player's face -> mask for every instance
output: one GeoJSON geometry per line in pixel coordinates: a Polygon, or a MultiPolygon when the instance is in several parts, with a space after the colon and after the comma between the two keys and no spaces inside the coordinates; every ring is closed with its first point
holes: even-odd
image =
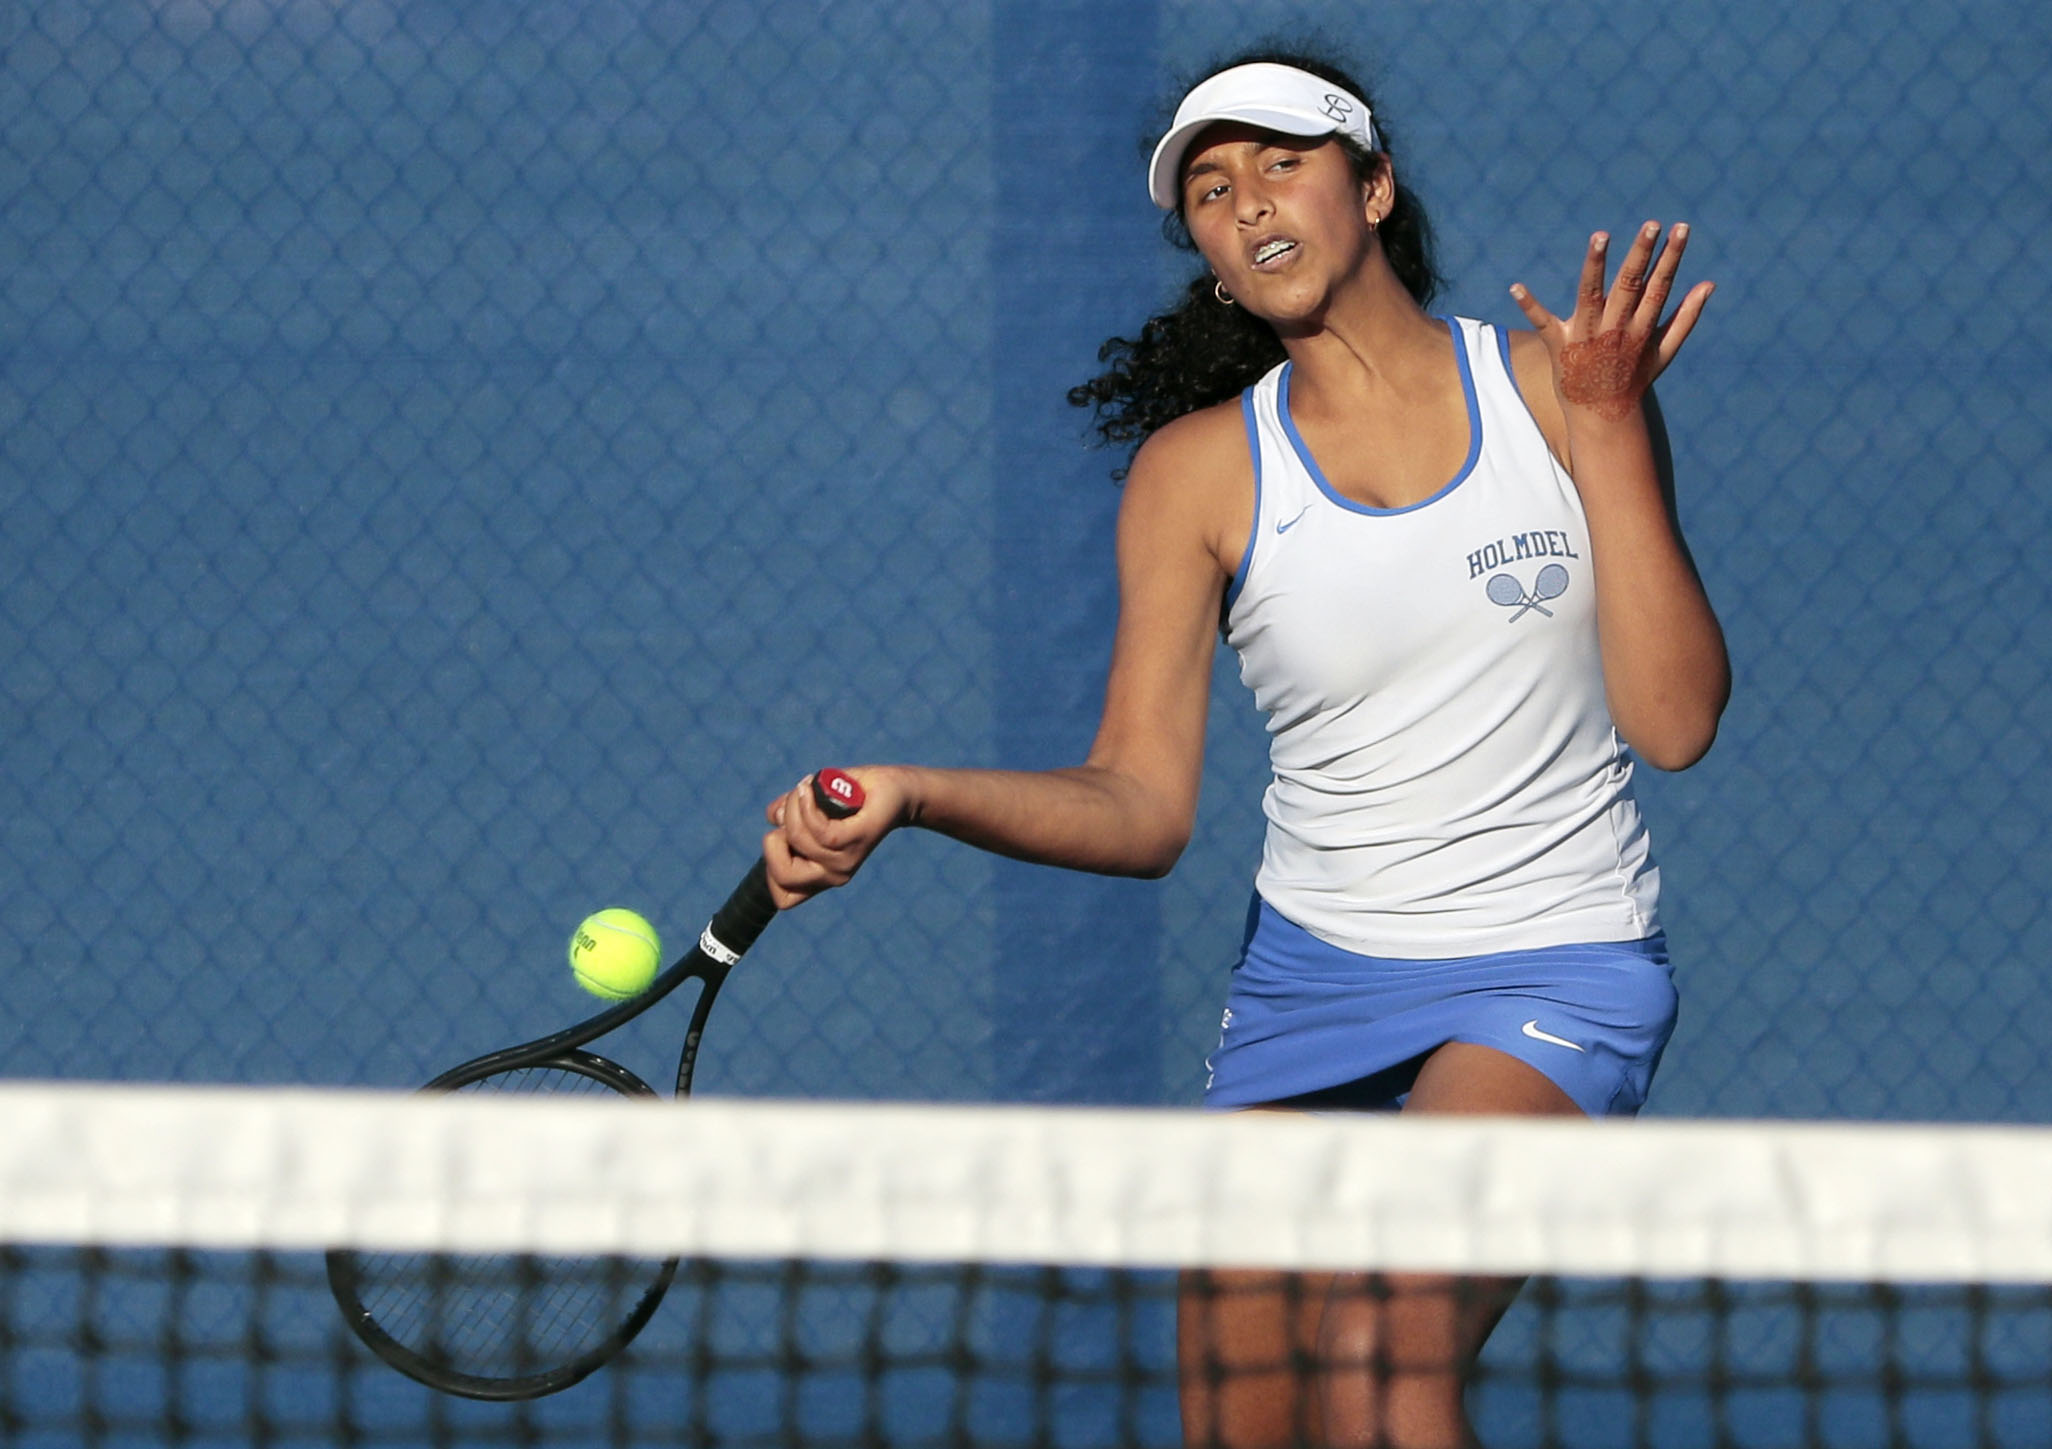
{"type": "Polygon", "coordinates": [[[1195,243],[1236,303],[1280,326],[1319,314],[1337,287],[1356,273],[1373,250],[1373,233],[1367,222],[1367,193],[1346,152],[1330,138],[1295,138],[1234,123],[1222,123],[1201,133],[1185,157],[1183,168],[1183,216],[1195,243]]]}

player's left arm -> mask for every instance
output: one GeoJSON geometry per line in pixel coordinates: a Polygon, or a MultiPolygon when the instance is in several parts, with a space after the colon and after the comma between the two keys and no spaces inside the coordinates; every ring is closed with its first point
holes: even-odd
{"type": "Polygon", "coordinates": [[[1513,344],[1513,363],[1521,388],[1577,484],[1588,521],[1596,585],[1597,620],[1608,702],[1620,735],[1640,758],[1661,769],[1685,769],[1709,750],[1731,687],[1724,637],[1679,528],[1667,435],[1650,387],[1686,339],[1713,288],[1707,281],[1691,288],[1670,320],[1661,320],[1686,240],[1686,227],[1676,227],[1659,251],[1659,227],[1649,222],[1635,237],[1614,284],[1605,292],[1607,236],[1592,238],[1573,315],[1563,323],[1519,285],[1511,290],[1537,335],[1513,344]]]}

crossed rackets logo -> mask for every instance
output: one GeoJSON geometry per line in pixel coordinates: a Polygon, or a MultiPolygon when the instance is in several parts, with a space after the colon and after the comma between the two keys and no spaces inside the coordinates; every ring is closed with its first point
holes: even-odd
{"type": "Polygon", "coordinates": [[[1517,610],[1508,617],[1510,622],[1514,622],[1534,609],[1549,618],[1554,615],[1544,604],[1561,596],[1569,585],[1569,572],[1563,565],[1552,563],[1539,570],[1529,594],[1516,577],[1507,572],[1499,572],[1489,578],[1486,587],[1487,596],[1493,603],[1517,610]]]}

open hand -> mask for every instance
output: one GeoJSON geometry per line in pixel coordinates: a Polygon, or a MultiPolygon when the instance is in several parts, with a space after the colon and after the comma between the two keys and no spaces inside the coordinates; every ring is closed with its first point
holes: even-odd
{"type": "Polygon", "coordinates": [[[1613,421],[1636,413],[1647,390],[1680,349],[1715,287],[1707,280],[1691,288],[1669,320],[1661,321],[1689,234],[1686,223],[1675,224],[1662,245],[1660,223],[1651,220],[1639,229],[1614,283],[1605,293],[1608,234],[1599,232],[1591,237],[1573,313],[1565,323],[1548,310],[1521,284],[1513,284],[1510,293],[1547,346],[1553,360],[1556,386],[1565,407],[1584,409],[1613,421]]]}

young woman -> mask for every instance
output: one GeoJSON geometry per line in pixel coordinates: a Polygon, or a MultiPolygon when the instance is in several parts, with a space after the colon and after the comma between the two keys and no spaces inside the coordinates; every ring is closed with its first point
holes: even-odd
{"type": "MultiPolygon", "coordinates": [[[[891,829],[919,825],[1013,857],[1103,873],[1160,876],[1187,843],[1197,801],[1211,655],[1221,622],[1273,737],[1264,860],[1206,1098],[1212,1107],[1341,1106],[1425,1113],[1635,1113],[1673,1023],[1675,1001],[1657,916],[1657,879],[1630,786],[1633,759],[1680,770],[1708,750],[1729,689],[1722,636],[1677,528],[1651,384],[1684,342],[1712,289],[1699,283],[1662,322],[1688,233],[1645,224],[1607,287],[1609,237],[1591,237],[1573,310],[1564,321],[1514,285],[1530,333],[1426,314],[1434,283],[1426,228],[1359,84],[1316,59],[1270,54],[1239,59],[1192,88],[1155,153],[1148,184],[1209,266],[1180,307],[1106,349],[1115,366],[1077,394],[1099,406],[1108,438],[1144,438],[1130,467],[1117,535],[1121,607],[1101,727],[1084,764],[1048,772],[859,768],[869,806],[850,822],[827,821],[801,788],[772,803],[764,853],[780,905],[845,882],[891,829]]],[[[1499,1281],[1214,1272],[1186,1283],[1181,1318],[1185,1433],[1192,1444],[1455,1446],[1473,1442],[1461,1399],[1468,1368],[1517,1285],[1499,1281]]]]}

